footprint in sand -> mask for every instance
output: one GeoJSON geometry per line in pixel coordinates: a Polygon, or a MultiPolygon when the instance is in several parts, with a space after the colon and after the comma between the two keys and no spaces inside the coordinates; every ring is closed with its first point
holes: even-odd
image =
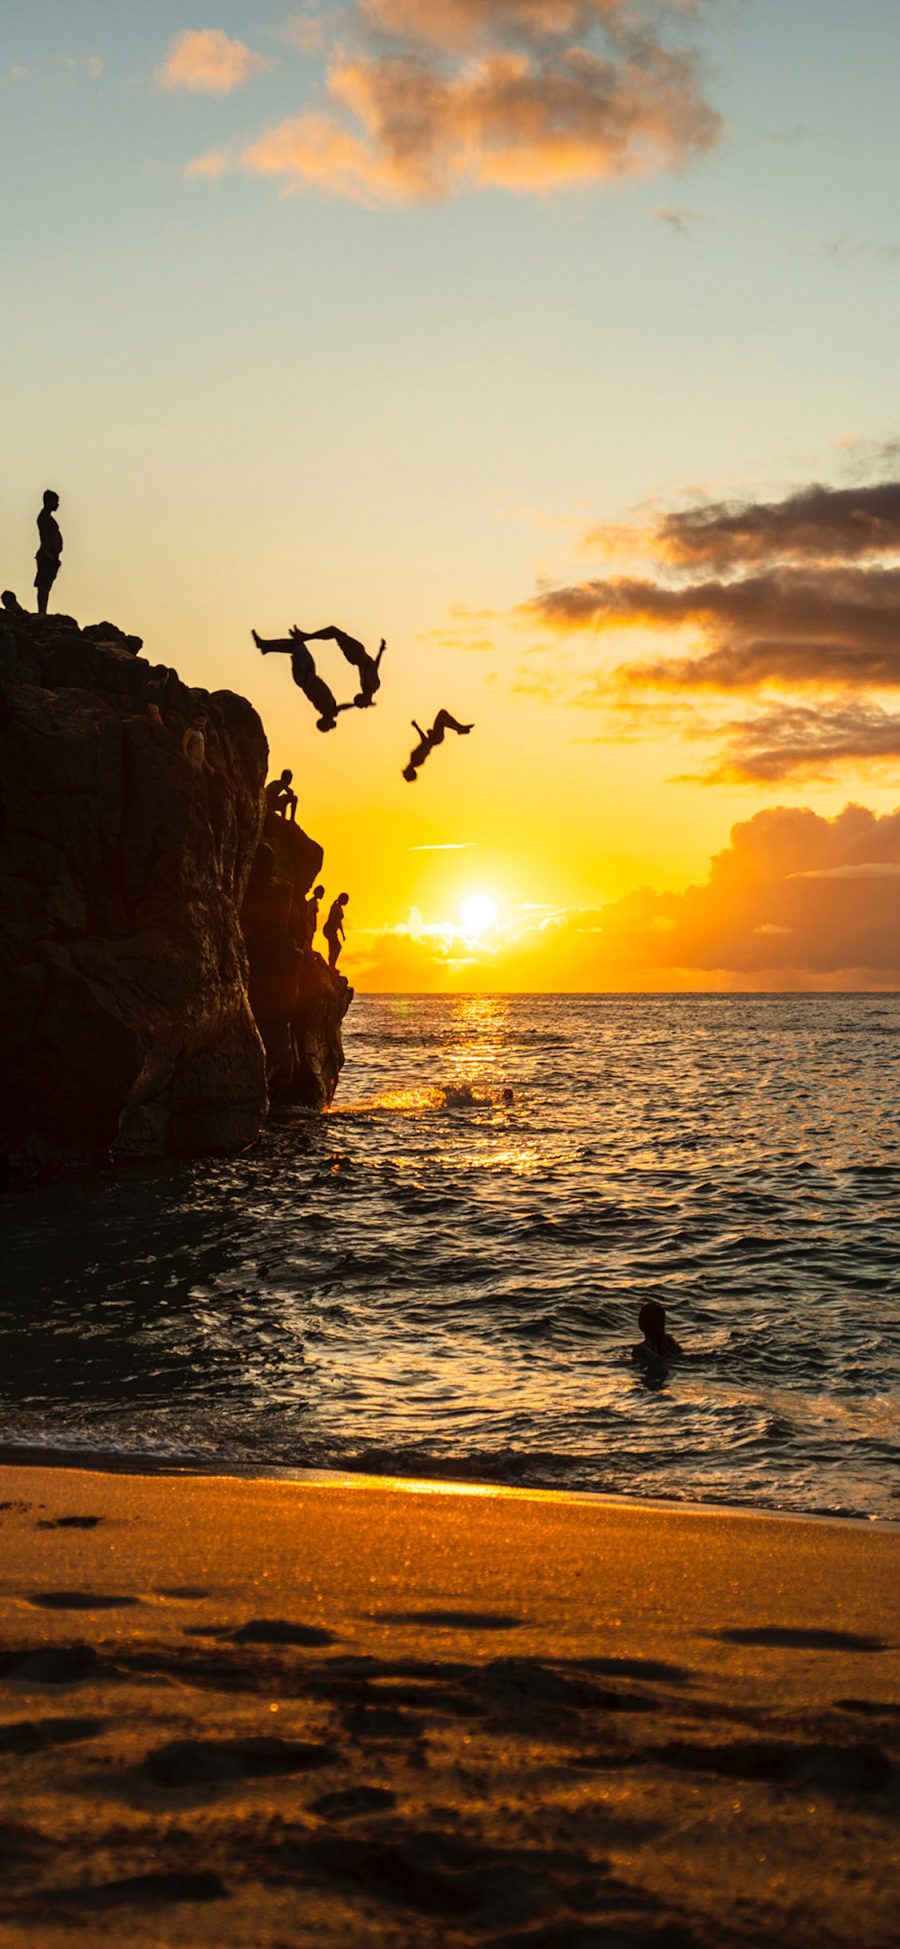
{"type": "Polygon", "coordinates": [[[131,1596],[72,1591],[48,1591],[32,1594],[27,1601],[34,1607],[51,1610],[101,1610],[136,1606],[141,1601],[131,1596]]]}
{"type": "Polygon", "coordinates": [[[82,1530],[92,1530],[105,1520],[102,1516],[90,1515],[77,1515],[73,1514],[52,1519],[43,1519],[36,1522],[35,1527],[41,1530],[73,1529],[82,1530]]]}
{"type": "Polygon", "coordinates": [[[327,1646],[336,1642],[335,1634],[321,1627],[274,1619],[254,1619],[235,1630],[228,1626],[204,1626],[186,1627],[184,1635],[215,1638],[238,1644],[262,1644],[310,1648],[327,1646]]]}
{"type": "Polygon", "coordinates": [[[0,1677],[43,1684],[68,1685],[110,1675],[103,1661],[91,1645],[76,1644],[68,1646],[47,1646],[11,1653],[0,1653],[0,1677]]]}
{"type": "Polygon", "coordinates": [[[293,1741],[266,1736],[215,1741],[171,1741],[146,1756],[142,1771],[155,1785],[169,1788],[206,1787],[257,1778],[298,1773],[334,1763],[338,1756],[333,1747],[320,1743],[293,1741]]]}
{"type": "Polygon", "coordinates": [[[48,1718],[38,1720],[28,1720],[10,1723],[0,1727],[0,1754],[26,1757],[38,1752],[52,1750],[57,1747],[95,1738],[103,1731],[106,1721],[100,1718],[48,1718]]]}

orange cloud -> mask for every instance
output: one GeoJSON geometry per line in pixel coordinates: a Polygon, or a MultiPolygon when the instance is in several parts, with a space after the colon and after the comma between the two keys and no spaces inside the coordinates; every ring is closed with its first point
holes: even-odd
{"type": "Polygon", "coordinates": [[[169,91],[183,90],[225,97],[255,76],[272,69],[276,64],[274,60],[254,52],[242,42],[216,29],[186,30],[175,36],[157,73],[158,85],[169,91]]]}
{"type": "Polygon", "coordinates": [[[629,682],[653,686],[728,689],[755,687],[770,681],[821,686],[837,684],[895,686],[900,682],[900,568],[827,568],[812,570],[780,568],[730,581],[711,580],[678,588],[645,578],[598,579],[541,594],[524,607],[550,627],[604,630],[637,627],[681,630],[691,626],[714,639],[714,647],[703,655],[626,666],[621,674],[629,682]]]}
{"type": "Polygon", "coordinates": [[[217,182],[226,173],[228,166],[228,157],[223,151],[214,151],[195,159],[188,164],[185,173],[188,177],[217,182]]]}
{"type": "MultiPolygon", "coordinates": [[[[495,0],[365,0],[354,16],[358,38],[349,50],[335,47],[327,74],[327,104],[287,119],[248,146],[241,161],[252,172],[278,178],[287,190],[309,184],[365,203],[439,201],[465,190],[498,189],[516,193],[542,193],[681,165],[714,145],[722,122],[701,95],[696,57],[638,31],[636,10],[616,0],[495,0]]],[[[655,16],[681,11],[669,5],[653,9],[655,16]]]]}
{"type": "Polygon", "coordinates": [[[888,712],[878,706],[853,701],[840,705],[817,707],[784,703],[747,719],[718,727],[718,732],[726,734],[726,751],[715,767],[702,775],[689,775],[692,782],[715,784],[725,782],[777,782],[790,777],[826,780],[843,764],[870,767],[900,760],[900,714],[888,712]]]}
{"type": "Polygon", "coordinates": [[[805,809],[774,808],[734,827],[728,846],[712,860],[706,882],[671,894],[642,889],[600,909],[538,918],[484,956],[472,952],[465,964],[454,962],[445,940],[407,931],[381,935],[353,963],[353,978],[368,992],[445,989],[598,991],[632,989],[888,989],[900,986],[900,901],[890,890],[900,891],[900,811],[882,817],[852,804],[832,820],[805,809]]]}

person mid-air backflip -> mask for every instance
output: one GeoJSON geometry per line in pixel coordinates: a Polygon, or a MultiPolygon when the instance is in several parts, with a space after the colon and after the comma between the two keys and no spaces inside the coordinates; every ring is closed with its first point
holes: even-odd
{"type": "Polygon", "coordinates": [[[468,735],[474,727],[472,724],[463,724],[458,721],[446,710],[440,709],[430,730],[425,731],[413,720],[413,728],[417,731],[420,741],[411,754],[408,762],[402,773],[403,778],[409,782],[415,782],[418,771],[435,747],[443,742],[446,730],[451,729],[461,735],[468,735]]]}
{"type": "Polygon", "coordinates": [[[379,649],[374,659],[366,650],[363,644],[336,626],[328,626],[312,632],[294,626],[290,635],[305,642],[331,640],[337,643],[346,661],[359,671],[361,689],[353,701],[355,708],[367,708],[373,705],[376,693],[380,687],[379,665],[386,648],[385,638],[381,639],[379,649]]]}
{"type": "Polygon", "coordinates": [[[262,639],[255,630],[251,631],[255,644],[262,654],[278,653],[290,655],[293,680],[320,714],[317,720],[317,728],[324,733],[335,728],[337,715],[352,705],[338,705],[333,693],[317,672],[313,657],[299,633],[293,630],[287,639],[262,639]]]}

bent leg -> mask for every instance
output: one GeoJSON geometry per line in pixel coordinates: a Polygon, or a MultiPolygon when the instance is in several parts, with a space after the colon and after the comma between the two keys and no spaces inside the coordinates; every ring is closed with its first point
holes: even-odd
{"type": "Polygon", "coordinates": [[[432,737],[436,734],[442,738],[446,730],[451,729],[460,734],[467,734],[475,726],[461,723],[445,710],[441,709],[438,713],[432,728],[432,737]]]}
{"type": "Polygon", "coordinates": [[[297,629],[296,633],[306,641],[330,640],[336,642],[346,660],[358,668],[361,659],[368,660],[364,645],[337,626],[328,626],[313,632],[297,629]]]}

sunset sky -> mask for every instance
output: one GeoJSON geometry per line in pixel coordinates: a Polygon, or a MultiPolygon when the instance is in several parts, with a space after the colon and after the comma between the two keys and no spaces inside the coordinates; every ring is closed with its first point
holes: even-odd
{"type": "MultiPolygon", "coordinates": [[[[57,488],[66,550],[53,605],[86,623],[110,616],[191,683],[245,693],[263,715],[275,769],[293,765],[303,823],[325,846],[328,891],[349,890],[347,972],[364,989],[900,987],[900,415],[896,406],[900,333],[900,5],[891,0],[368,0],[305,9],[222,0],[195,14],[180,0],[2,0],[0,11],[4,401],[0,525],[1,579],[29,603],[40,491],[57,488]],[[376,710],[348,713],[323,737],[282,658],[259,659],[249,629],[277,636],[295,622],[312,630],[334,621],[386,653],[376,710]],[[467,741],[449,736],[411,787],[400,776],[416,734],[442,705],[477,726],[467,741]]],[[[354,674],[327,645],[316,661],[341,698],[354,695],[354,674]]]]}

